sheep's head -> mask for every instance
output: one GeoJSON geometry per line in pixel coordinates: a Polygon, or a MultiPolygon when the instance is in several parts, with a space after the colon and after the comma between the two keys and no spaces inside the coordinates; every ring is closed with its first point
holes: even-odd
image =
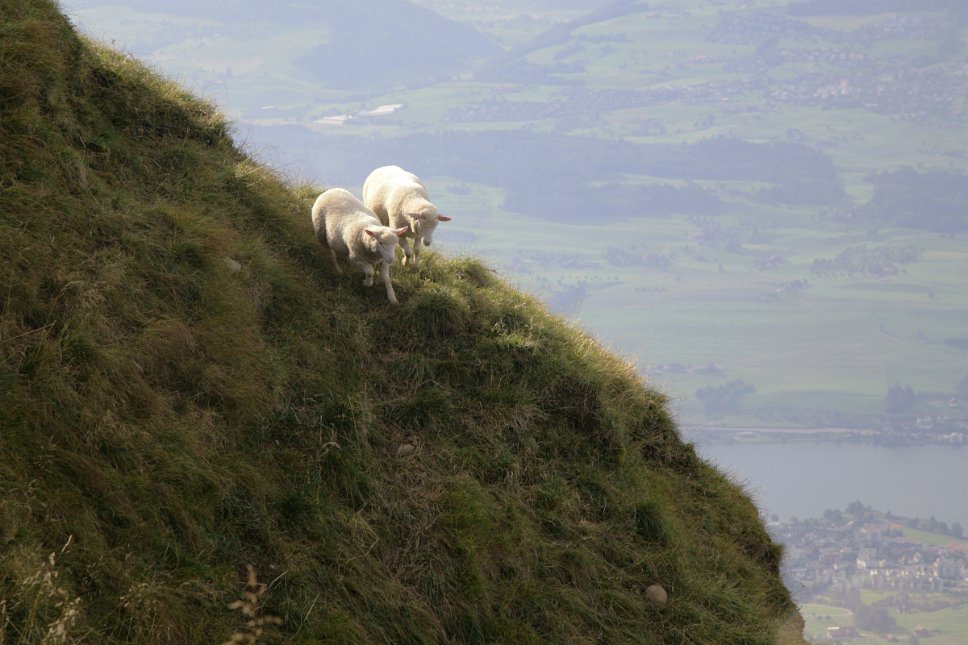
{"type": "Polygon", "coordinates": [[[400,238],[404,236],[408,231],[407,227],[392,229],[388,227],[380,226],[368,226],[364,231],[370,243],[367,247],[374,252],[379,253],[383,260],[389,264],[394,263],[396,250],[400,238]]]}
{"type": "Polygon", "coordinates": [[[439,214],[434,208],[429,208],[421,212],[408,214],[411,224],[411,228],[415,237],[422,240],[424,245],[431,246],[433,234],[438,222],[451,221],[451,217],[439,214]]]}

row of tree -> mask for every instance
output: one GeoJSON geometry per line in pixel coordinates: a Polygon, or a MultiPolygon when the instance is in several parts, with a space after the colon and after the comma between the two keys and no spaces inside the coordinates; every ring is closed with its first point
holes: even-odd
{"type": "MultiPolygon", "coordinates": [[[[899,517],[888,511],[884,516],[886,520],[899,522],[910,528],[946,535],[960,539],[964,537],[964,528],[958,521],[950,524],[938,520],[932,515],[929,519],[919,518],[899,517]]],[[[849,515],[854,518],[870,521],[877,521],[879,513],[857,499],[848,505],[843,512],[835,509],[828,509],[824,511],[823,518],[833,523],[841,523],[845,521],[844,514],[849,515]]]]}

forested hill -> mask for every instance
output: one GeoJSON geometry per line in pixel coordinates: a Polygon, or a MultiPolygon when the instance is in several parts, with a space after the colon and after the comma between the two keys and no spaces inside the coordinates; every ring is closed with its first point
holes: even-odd
{"type": "Polygon", "coordinates": [[[682,443],[662,395],[645,386],[630,366],[502,281],[479,262],[430,255],[418,273],[394,268],[400,307],[389,306],[382,292],[333,273],[311,232],[307,214],[318,187],[290,186],[240,152],[218,112],[125,56],[84,42],[50,0],[0,1],[0,584],[0,642],[219,643],[252,631],[239,608],[254,614],[262,643],[361,642],[533,642],[770,643],[790,624],[789,642],[798,642],[797,617],[778,573],[780,553],[744,492],[682,443]]]}

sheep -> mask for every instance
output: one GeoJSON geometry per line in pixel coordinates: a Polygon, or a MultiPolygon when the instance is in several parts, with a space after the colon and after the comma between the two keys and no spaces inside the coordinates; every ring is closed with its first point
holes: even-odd
{"type": "Polygon", "coordinates": [[[439,214],[434,204],[430,201],[426,187],[417,176],[397,166],[386,166],[375,169],[367,178],[363,187],[363,201],[380,219],[385,226],[398,227],[407,227],[408,233],[400,240],[404,251],[403,265],[410,260],[413,267],[417,267],[422,246],[431,246],[433,233],[439,221],[451,221],[451,217],[439,214]],[[414,239],[412,252],[409,243],[410,237],[414,239]]]}
{"type": "Polygon", "coordinates": [[[312,208],[311,217],[317,239],[330,249],[332,260],[338,273],[343,273],[338,260],[338,255],[363,271],[365,275],[363,285],[368,287],[374,284],[374,266],[382,263],[381,272],[389,301],[394,304],[398,303],[389,275],[390,265],[394,262],[398,243],[408,230],[404,227],[393,229],[382,225],[378,217],[350,192],[341,188],[332,188],[319,195],[312,208]]]}

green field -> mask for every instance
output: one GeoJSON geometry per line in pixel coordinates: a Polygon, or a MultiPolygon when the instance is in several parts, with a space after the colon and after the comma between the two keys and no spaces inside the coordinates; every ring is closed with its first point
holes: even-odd
{"type": "MultiPolygon", "coordinates": [[[[926,645],[962,645],[968,638],[968,605],[931,611],[900,613],[892,608],[889,613],[897,621],[899,629],[894,634],[901,643],[919,626],[931,630],[931,635],[920,637],[920,642],[926,645]]],[[[826,637],[826,630],[830,627],[855,625],[853,614],[850,610],[832,605],[808,603],[800,605],[800,611],[807,624],[803,635],[812,642],[823,642],[826,637]]],[[[859,645],[872,645],[885,642],[884,635],[865,631],[860,631],[861,637],[848,642],[859,645]]],[[[862,600],[867,604],[880,600],[890,600],[894,595],[877,592],[863,592],[862,600]]],[[[918,601],[918,594],[911,594],[918,601]]]]}

